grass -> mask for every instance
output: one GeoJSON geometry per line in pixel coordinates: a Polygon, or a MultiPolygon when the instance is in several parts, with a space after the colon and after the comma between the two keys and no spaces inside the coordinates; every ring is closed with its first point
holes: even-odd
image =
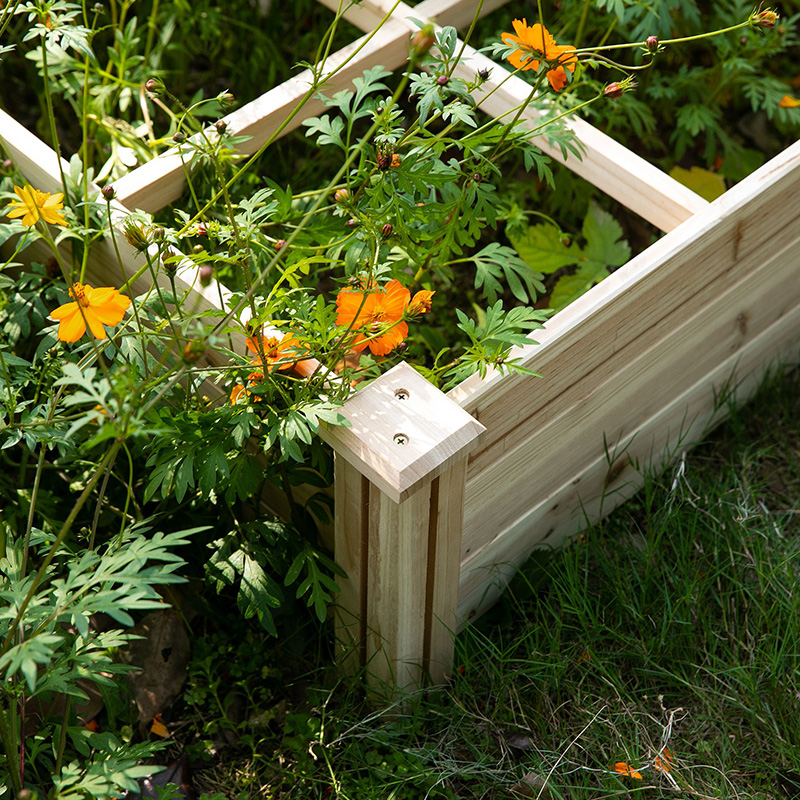
{"type": "MultiPolygon", "coordinates": [[[[330,668],[311,669],[295,680],[304,662],[302,648],[289,657],[264,643],[273,665],[292,664],[275,692],[262,697],[268,722],[254,734],[253,725],[239,726],[240,742],[213,769],[196,774],[197,788],[227,790],[237,784],[240,798],[410,798],[516,798],[697,797],[717,800],[798,796],[800,774],[800,551],[800,373],[772,375],[749,406],[731,409],[731,418],[709,440],[647,480],[642,492],[607,519],[558,552],[539,551],[518,575],[499,604],[458,638],[455,675],[446,689],[422,691],[387,709],[371,710],[353,682],[338,682],[330,668]],[[665,747],[670,752],[669,773],[653,766],[665,747]],[[619,761],[638,771],[642,780],[613,772],[619,761]]],[[[325,662],[324,650],[310,657],[325,662]]]]}

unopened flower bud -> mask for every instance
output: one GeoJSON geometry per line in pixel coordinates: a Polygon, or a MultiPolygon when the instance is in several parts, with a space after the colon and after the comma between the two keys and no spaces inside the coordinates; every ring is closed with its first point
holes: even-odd
{"type": "Polygon", "coordinates": [[[380,170],[387,170],[392,164],[392,153],[387,151],[378,150],[377,155],[377,165],[380,170]]]}
{"type": "Polygon", "coordinates": [[[143,224],[131,221],[127,221],[123,228],[123,235],[130,246],[140,252],[146,251],[150,244],[150,239],[148,233],[143,224]]]}
{"type": "Polygon", "coordinates": [[[218,133],[220,135],[224,134],[228,128],[228,124],[223,120],[217,120],[214,125],[214,126],[218,133]]]}
{"type": "Polygon", "coordinates": [[[412,59],[418,59],[427,54],[435,42],[435,30],[432,24],[428,23],[419,30],[411,37],[410,46],[410,55],[412,59]]]}
{"type": "Polygon", "coordinates": [[[186,140],[186,134],[181,131],[177,131],[173,136],[173,141],[179,144],[186,140]]]}
{"type": "Polygon", "coordinates": [[[198,271],[198,276],[201,286],[206,287],[212,282],[214,274],[213,267],[209,264],[203,264],[198,271]]]}
{"type": "Polygon", "coordinates": [[[438,76],[436,81],[439,86],[443,87],[447,85],[450,81],[450,76],[442,74],[438,76]]]}
{"type": "Polygon", "coordinates": [[[205,353],[205,344],[200,341],[190,341],[185,346],[183,350],[183,358],[185,363],[194,363],[205,353]]]}
{"type": "Polygon", "coordinates": [[[396,352],[401,353],[406,351],[408,346],[406,342],[404,341],[399,343],[395,349],[396,352]]]}
{"type": "Polygon", "coordinates": [[[192,247],[192,253],[196,255],[199,255],[205,252],[205,247],[201,244],[197,244],[192,247]]]}
{"type": "Polygon", "coordinates": [[[105,9],[104,5],[103,4],[98,2],[94,4],[93,9],[93,10],[96,14],[100,14],[104,13],[105,9]]]}
{"type": "Polygon", "coordinates": [[[473,174],[472,178],[475,183],[479,183],[482,181],[483,177],[481,174],[477,172],[473,174]]]}
{"type": "Polygon", "coordinates": [[[490,70],[486,68],[483,68],[478,71],[477,76],[480,80],[484,82],[488,80],[491,74],[490,70]]]}
{"type": "Polygon", "coordinates": [[[224,91],[219,94],[216,99],[220,105],[224,107],[233,104],[235,98],[233,94],[228,91],[224,91]]]}
{"type": "Polygon", "coordinates": [[[767,9],[756,13],[753,19],[756,25],[763,28],[768,29],[774,28],[780,16],[773,9],[767,9]]]}
{"type": "Polygon", "coordinates": [[[205,237],[208,235],[208,231],[204,223],[202,222],[198,224],[196,232],[198,236],[205,237]]]}
{"type": "Polygon", "coordinates": [[[283,239],[279,239],[274,242],[273,247],[276,251],[280,251],[281,250],[286,246],[287,242],[283,239]]]}
{"type": "Polygon", "coordinates": [[[654,35],[650,35],[646,40],[646,46],[648,50],[651,54],[657,53],[659,48],[659,38],[654,35]]]}
{"type": "Polygon", "coordinates": [[[615,99],[619,97],[623,94],[622,88],[618,82],[612,82],[605,87],[603,92],[604,96],[610,98],[615,99]]]}
{"type": "Polygon", "coordinates": [[[177,269],[177,259],[175,256],[171,256],[165,253],[161,258],[161,263],[163,268],[168,275],[171,275],[175,273],[177,269]]]}
{"type": "Polygon", "coordinates": [[[146,81],[145,85],[145,89],[148,93],[152,95],[157,96],[163,93],[164,89],[163,82],[159,79],[155,78],[151,78],[146,81]]]}
{"type": "Polygon", "coordinates": [[[390,166],[394,168],[399,167],[402,162],[402,157],[398,154],[393,154],[391,159],[390,166]]]}
{"type": "Polygon", "coordinates": [[[383,225],[381,231],[383,238],[387,238],[391,236],[393,232],[393,227],[389,222],[383,225]]]}
{"type": "Polygon", "coordinates": [[[350,199],[350,191],[346,188],[340,188],[335,192],[334,197],[335,202],[342,204],[348,202],[350,199]]]}
{"type": "Polygon", "coordinates": [[[354,228],[358,226],[359,224],[358,220],[354,218],[350,218],[345,223],[348,228],[354,228]]]}
{"type": "Polygon", "coordinates": [[[108,203],[115,198],[116,194],[114,187],[110,184],[106,184],[101,191],[103,197],[108,203]]]}

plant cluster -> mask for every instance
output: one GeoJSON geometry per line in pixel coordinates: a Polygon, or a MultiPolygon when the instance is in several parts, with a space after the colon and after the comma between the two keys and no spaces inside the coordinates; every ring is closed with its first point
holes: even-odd
{"type": "MultiPolygon", "coordinates": [[[[228,90],[182,103],[166,70],[173,32],[159,26],[157,1],[141,27],[127,0],[105,9],[58,0],[14,0],[0,8],[0,37],[17,26],[17,41],[41,76],[45,127],[56,152],[63,151],[59,102],[73,108],[81,124],[77,152],[59,167],[59,189],[31,185],[7,163],[0,187],[5,213],[0,240],[9,250],[0,275],[0,449],[2,453],[0,537],[0,675],[1,795],[31,790],[58,800],[131,792],[152,769],[137,763],[161,747],[141,736],[91,730],[81,707],[89,698],[88,683],[111,695],[128,666],[111,659],[133,636],[128,627],[164,601],[163,585],[200,577],[275,636],[277,615],[294,599],[306,604],[322,622],[341,573],[319,543],[318,526],[330,520],[331,455],[317,437],[320,426],[346,423],[339,409],[354,390],[405,356],[433,383],[447,389],[473,373],[524,371],[511,354],[547,316],[533,307],[543,290],[542,273],[578,264],[578,271],[553,291],[553,305],[564,305],[628,258],[621,230],[605,211],[591,208],[583,223],[584,245],[567,241],[553,224],[495,240],[505,213],[502,165],[513,152],[547,185],[553,182],[549,161],[529,140],[543,130],[567,152],[580,153],[563,120],[572,111],[615,102],[635,87],[631,78],[593,86],[580,103],[562,103],[589,73],[606,64],[606,48],[558,44],[543,23],[517,19],[487,50],[533,81],[529,97],[501,121],[485,118],[479,104],[499,88],[483,70],[465,79],[454,74],[463,54],[455,29],[420,24],[401,75],[371,67],[346,90],[327,96],[327,60],[345,11],[340,8],[310,63],[311,87],[289,116],[293,118],[313,96],[322,96],[328,111],[305,122],[305,135],[333,166],[329,174],[302,190],[255,175],[288,118],[252,158],[241,158],[238,137],[221,116],[233,100],[228,90]],[[168,144],[181,157],[187,174],[188,200],[160,219],[116,205],[113,182],[95,183],[121,174],[128,147],[144,158],[168,144]],[[288,523],[261,520],[260,501],[268,485],[278,486],[288,499],[288,523]],[[99,284],[90,278],[97,244],[109,241],[119,263],[99,284]],[[531,102],[546,112],[535,131],[520,121],[531,102]],[[110,628],[96,627],[102,614],[112,619],[110,628]],[[132,271],[126,248],[139,254],[132,271]]],[[[775,12],[757,9],[737,25],[743,31],[775,26],[775,12]]],[[[649,65],[662,48],[682,42],[637,42],[649,65]]],[[[156,714],[151,730],[157,737],[163,724],[156,714]]],[[[171,14],[190,14],[179,2],[171,14]]]]}

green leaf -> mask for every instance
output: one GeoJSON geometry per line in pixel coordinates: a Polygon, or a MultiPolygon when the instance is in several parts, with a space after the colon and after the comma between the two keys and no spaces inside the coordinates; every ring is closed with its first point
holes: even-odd
{"type": "Polygon", "coordinates": [[[560,310],[579,297],[610,274],[606,268],[597,262],[593,261],[585,261],[574,274],[562,276],[557,282],[551,294],[549,308],[560,310]]]}
{"type": "Polygon", "coordinates": [[[630,258],[630,248],[627,242],[622,240],[623,232],[621,227],[612,215],[595,204],[591,204],[583,225],[582,231],[587,243],[583,251],[583,258],[605,266],[617,267],[625,264],[630,258]]]}
{"type": "Polygon", "coordinates": [[[669,175],[676,180],[710,202],[725,193],[727,187],[723,176],[697,166],[693,166],[688,170],[675,166],[670,170],[669,175]]]}
{"type": "Polygon", "coordinates": [[[579,249],[572,244],[566,246],[562,239],[562,235],[558,228],[547,223],[530,226],[523,234],[509,234],[509,239],[521,257],[531,268],[545,274],[550,274],[563,267],[576,263],[580,254],[579,249]]]}

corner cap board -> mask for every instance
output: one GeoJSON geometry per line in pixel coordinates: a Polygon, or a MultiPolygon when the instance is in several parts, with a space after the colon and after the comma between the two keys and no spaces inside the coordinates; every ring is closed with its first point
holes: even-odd
{"type": "Polygon", "coordinates": [[[348,400],[340,410],[351,426],[320,426],[320,434],[339,456],[345,459],[395,502],[400,503],[437,477],[448,467],[471,451],[486,428],[406,363],[401,363],[390,370],[348,400]]]}

